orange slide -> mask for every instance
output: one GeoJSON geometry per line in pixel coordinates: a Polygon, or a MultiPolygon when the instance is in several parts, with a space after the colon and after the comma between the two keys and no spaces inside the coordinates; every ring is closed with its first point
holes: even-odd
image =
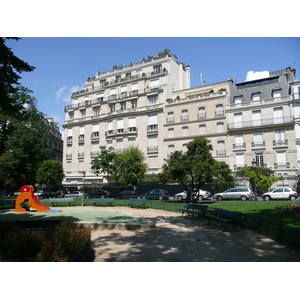
{"type": "Polygon", "coordinates": [[[45,206],[41,205],[39,201],[34,194],[34,187],[30,185],[23,185],[21,189],[21,193],[17,196],[15,204],[15,211],[18,212],[24,212],[29,211],[29,208],[25,207],[25,202],[28,202],[29,207],[30,206],[38,212],[46,212],[50,210],[50,207],[45,206]]]}

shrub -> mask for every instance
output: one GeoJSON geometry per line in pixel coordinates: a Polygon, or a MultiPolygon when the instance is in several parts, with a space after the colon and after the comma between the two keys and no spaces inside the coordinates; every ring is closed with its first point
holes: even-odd
{"type": "Polygon", "coordinates": [[[277,206],[276,209],[279,212],[283,212],[296,213],[300,213],[300,204],[298,203],[299,204],[292,203],[288,203],[286,204],[277,206]]]}
{"type": "Polygon", "coordinates": [[[54,232],[52,240],[45,240],[42,246],[41,252],[37,256],[38,261],[45,262],[54,262],[61,261],[59,262],[67,261],[78,253],[83,247],[88,240],[89,242],[91,232],[91,228],[89,227],[85,229],[80,229],[78,224],[70,222],[63,222],[57,226],[54,232]]]}

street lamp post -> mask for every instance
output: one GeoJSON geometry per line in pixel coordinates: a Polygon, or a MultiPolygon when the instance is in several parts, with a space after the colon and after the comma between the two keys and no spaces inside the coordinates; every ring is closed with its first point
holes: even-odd
{"type": "Polygon", "coordinates": [[[256,174],[257,170],[256,169],[257,163],[255,159],[253,159],[252,164],[252,166],[254,170],[254,197],[255,195],[254,199],[255,201],[259,200],[257,198],[257,187],[256,182],[257,172],[256,174]]]}
{"type": "Polygon", "coordinates": [[[82,205],[83,207],[84,203],[84,199],[85,195],[84,197],[85,193],[85,181],[86,171],[84,170],[82,171],[83,177],[83,194],[84,194],[81,200],[82,200],[81,206],[82,205]]]}

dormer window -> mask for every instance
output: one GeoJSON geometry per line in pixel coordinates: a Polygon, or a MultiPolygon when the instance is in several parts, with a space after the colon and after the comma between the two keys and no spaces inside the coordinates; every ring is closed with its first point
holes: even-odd
{"type": "Polygon", "coordinates": [[[261,98],[261,93],[259,92],[256,92],[252,93],[251,97],[252,101],[259,101],[261,98]]]}
{"type": "Polygon", "coordinates": [[[272,92],[272,97],[275,98],[281,97],[282,90],[280,89],[274,89],[272,92]]]}

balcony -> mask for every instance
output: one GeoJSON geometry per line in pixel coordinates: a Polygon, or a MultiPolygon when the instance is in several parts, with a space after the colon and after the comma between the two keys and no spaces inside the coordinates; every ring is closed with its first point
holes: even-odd
{"type": "Polygon", "coordinates": [[[265,147],[265,141],[260,141],[258,142],[252,142],[251,144],[252,148],[259,147],[265,147]]]}
{"type": "Polygon", "coordinates": [[[228,125],[228,130],[234,130],[250,128],[257,127],[264,127],[269,126],[269,127],[273,126],[282,125],[292,124],[294,122],[294,118],[292,116],[288,116],[286,117],[272,118],[268,118],[259,120],[255,120],[238,122],[230,123],[228,125]]]}
{"type": "Polygon", "coordinates": [[[98,151],[93,151],[89,154],[91,154],[91,158],[93,158],[98,157],[100,152],[98,151]]]}
{"type": "Polygon", "coordinates": [[[181,122],[188,122],[189,120],[189,116],[187,115],[183,116],[181,116],[181,122]]]}
{"type": "Polygon", "coordinates": [[[118,135],[133,134],[137,134],[137,128],[135,127],[131,127],[127,128],[120,128],[116,130],[109,130],[105,132],[105,136],[108,137],[118,135]]]}
{"type": "Polygon", "coordinates": [[[215,118],[220,118],[225,116],[224,110],[217,110],[219,111],[215,111],[215,118]]]}
{"type": "Polygon", "coordinates": [[[83,158],[84,158],[84,152],[80,152],[79,154],[78,152],[78,159],[83,158]]]}
{"type": "Polygon", "coordinates": [[[226,150],[217,150],[216,152],[216,156],[219,157],[226,156],[226,150]]]}
{"type": "Polygon", "coordinates": [[[285,169],[290,168],[290,163],[288,162],[284,162],[286,163],[274,163],[274,169],[285,169]]]}
{"type": "Polygon", "coordinates": [[[158,151],[158,146],[151,146],[147,147],[147,153],[157,153],[158,151]]]}
{"type": "Polygon", "coordinates": [[[67,143],[70,144],[71,144],[73,140],[72,137],[73,136],[68,136],[67,139],[67,143]]]}
{"type": "Polygon", "coordinates": [[[66,154],[66,158],[67,160],[71,160],[72,158],[72,154],[66,154]]]}
{"type": "Polygon", "coordinates": [[[238,144],[233,144],[233,149],[245,149],[246,147],[246,143],[236,143],[238,144]]]}
{"type": "Polygon", "coordinates": [[[198,116],[198,120],[201,120],[206,119],[206,113],[199,113],[198,116]]]}
{"type": "Polygon", "coordinates": [[[98,140],[99,138],[99,132],[98,131],[96,132],[92,132],[91,137],[92,140],[98,140]]]}
{"type": "Polygon", "coordinates": [[[279,146],[287,146],[288,144],[288,140],[287,139],[285,140],[273,140],[273,145],[274,147],[279,146]]]}
{"type": "Polygon", "coordinates": [[[78,137],[78,141],[82,142],[83,140],[84,142],[85,137],[84,139],[84,134],[80,134],[78,137]]]}
{"type": "Polygon", "coordinates": [[[151,124],[153,125],[148,125],[147,130],[147,134],[152,133],[157,133],[158,129],[158,124],[151,124]]]}
{"type": "Polygon", "coordinates": [[[175,118],[173,117],[168,117],[167,120],[167,124],[174,124],[175,122],[175,118]]]}
{"type": "Polygon", "coordinates": [[[234,170],[236,170],[240,168],[247,167],[247,164],[238,164],[240,165],[236,165],[232,166],[234,167],[234,170]]]}

